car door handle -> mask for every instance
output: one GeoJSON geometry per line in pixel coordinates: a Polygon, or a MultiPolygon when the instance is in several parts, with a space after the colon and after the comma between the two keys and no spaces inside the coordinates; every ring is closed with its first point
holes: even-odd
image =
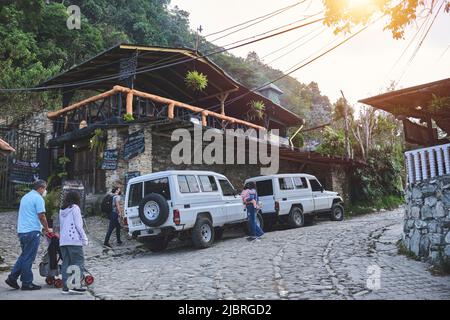
{"type": "Polygon", "coordinates": [[[287,201],[287,198],[282,198],[282,201],[287,201]]]}

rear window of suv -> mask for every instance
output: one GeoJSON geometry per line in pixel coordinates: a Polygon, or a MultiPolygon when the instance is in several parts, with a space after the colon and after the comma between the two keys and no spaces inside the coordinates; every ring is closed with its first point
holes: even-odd
{"type": "Polygon", "coordinates": [[[128,203],[128,207],[132,207],[139,206],[139,204],[142,199],[143,194],[142,193],[142,182],[138,182],[140,183],[137,183],[130,185],[128,203]]]}
{"type": "Polygon", "coordinates": [[[273,185],[272,180],[264,180],[260,181],[257,181],[256,183],[256,187],[258,195],[259,196],[269,196],[273,195],[273,185]]]}
{"type": "Polygon", "coordinates": [[[170,200],[171,198],[169,183],[168,178],[163,178],[159,179],[151,180],[144,182],[144,195],[146,195],[152,193],[156,193],[160,194],[165,197],[166,200],[170,200]]]}
{"type": "Polygon", "coordinates": [[[197,181],[196,177],[193,175],[181,175],[177,177],[178,181],[179,189],[181,193],[196,193],[200,191],[197,181]]]}

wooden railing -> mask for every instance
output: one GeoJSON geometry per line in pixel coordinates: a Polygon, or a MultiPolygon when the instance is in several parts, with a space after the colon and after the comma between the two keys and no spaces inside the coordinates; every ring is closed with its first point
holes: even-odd
{"type": "Polygon", "coordinates": [[[411,184],[425,180],[434,178],[437,176],[450,175],[450,144],[445,144],[432,147],[419,149],[405,152],[405,161],[408,177],[408,182],[411,184]]]}
{"type": "MultiPolygon", "coordinates": [[[[99,101],[104,100],[101,105],[96,105],[99,110],[95,119],[98,119],[99,114],[105,114],[101,110],[106,99],[114,97],[118,95],[118,99],[116,99],[118,106],[115,112],[107,111],[116,117],[121,117],[124,113],[132,115],[137,113],[134,106],[137,98],[145,99],[167,106],[167,112],[163,115],[169,119],[180,118],[180,115],[185,115],[198,116],[200,123],[204,126],[211,126],[222,129],[228,125],[231,128],[252,128],[258,130],[266,130],[261,126],[239,119],[231,117],[218,113],[170,99],[121,86],[114,86],[113,89],[103,93],[78,102],[60,110],[48,113],[48,118],[54,120],[59,119],[60,124],[65,122],[64,126],[66,129],[68,123],[72,122],[76,124],[83,120],[90,124],[89,118],[92,113],[90,109],[82,113],[80,108],[88,108],[93,104],[98,104],[99,101]],[[77,113],[76,117],[71,117],[72,121],[68,121],[67,115],[77,113]],[[125,98],[125,110],[121,109],[123,95],[125,98]]],[[[107,107],[112,108],[111,100],[107,107]]]]}

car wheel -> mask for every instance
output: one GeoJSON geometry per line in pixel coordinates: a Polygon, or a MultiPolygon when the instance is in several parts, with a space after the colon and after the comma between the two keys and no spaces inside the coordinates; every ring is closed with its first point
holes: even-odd
{"type": "Polygon", "coordinates": [[[332,206],[331,219],[333,221],[342,221],[344,218],[344,209],[342,205],[337,203],[336,203],[332,206]]]}
{"type": "Polygon", "coordinates": [[[293,228],[296,228],[304,226],[304,217],[302,209],[298,207],[292,207],[288,217],[288,225],[293,228]]]}
{"type": "Polygon", "coordinates": [[[196,219],[197,220],[192,231],[192,239],[193,243],[196,248],[201,249],[209,247],[213,244],[215,235],[214,229],[212,223],[209,218],[202,216],[196,219]]]}
{"type": "Polygon", "coordinates": [[[150,227],[157,227],[163,224],[167,220],[169,213],[169,207],[166,199],[162,195],[155,193],[151,193],[144,197],[141,201],[139,207],[139,217],[144,224],[150,227]]]}
{"type": "Polygon", "coordinates": [[[164,251],[167,247],[170,240],[167,236],[160,236],[156,237],[151,237],[147,239],[144,239],[144,242],[145,246],[153,252],[159,252],[164,251]]]}
{"type": "Polygon", "coordinates": [[[221,240],[223,236],[224,228],[222,227],[215,227],[214,230],[214,240],[217,241],[221,240]]]}

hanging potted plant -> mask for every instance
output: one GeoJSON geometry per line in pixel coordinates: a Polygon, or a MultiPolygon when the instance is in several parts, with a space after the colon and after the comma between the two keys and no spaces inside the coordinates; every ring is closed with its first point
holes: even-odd
{"type": "Polygon", "coordinates": [[[204,90],[207,86],[208,85],[208,81],[207,76],[194,70],[195,71],[188,71],[185,77],[185,83],[187,87],[193,91],[200,92],[204,90]]]}
{"type": "Polygon", "coordinates": [[[250,111],[249,118],[249,119],[253,120],[254,119],[260,119],[260,120],[264,118],[265,110],[265,105],[263,101],[259,100],[257,101],[253,100],[248,104],[250,108],[249,113],[250,111]]]}
{"type": "Polygon", "coordinates": [[[450,111],[450,97],[443,97],[432,94],[432,99],[427,109],[431,112],[433,113],[437,113],[443,111],[450,111]]]}

